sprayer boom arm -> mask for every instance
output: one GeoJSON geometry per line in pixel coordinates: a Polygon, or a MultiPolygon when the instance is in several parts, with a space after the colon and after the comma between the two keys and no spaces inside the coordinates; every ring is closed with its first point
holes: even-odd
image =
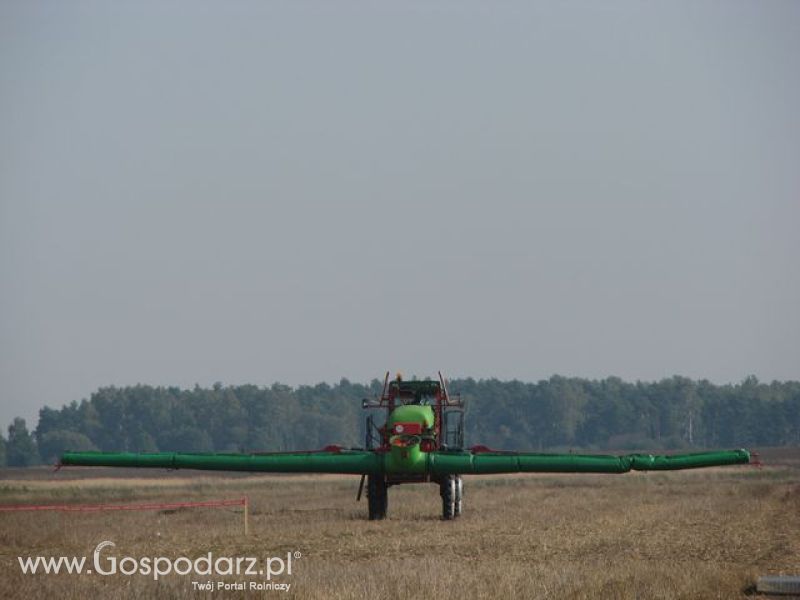
{"type": "MultiPolygon", "coordinates": [[[[643,471],[675,470],[749,463],[750,453],[743,449],[738,450],[672,455],[631,454],[618,456],[610,455],[548,454],[487,451],[474,449],[470,451],[440,451],[427,453],[421,472],[434,476],[445,474],[492,474],[530,472],[569,473],[624,473],[632,470],[643,471]]],[[[325,473],[370,475],[397,474],[386,454],[369,450],[353,450],[338,449],[329,451],[266,454],[215,454],[68,452],[61,457],[61,465],[212,470],[287,473],[325,473]]]]}

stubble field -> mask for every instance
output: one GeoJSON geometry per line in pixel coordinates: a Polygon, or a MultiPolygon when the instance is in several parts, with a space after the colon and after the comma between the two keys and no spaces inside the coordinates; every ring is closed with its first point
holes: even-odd
{"type": "Polygon", "coordinates": [[[758,574],[800,574],[800,452],[766,452],[766,468],[732,467],[682,472],[602,476],[539,475],[465,478],[465,515],[453,522],[441,522],[438,489],[434,484],[401,486],[390,489],[388,521],[367,522],[365,502],[355,503],[358,478],[329,476],[216,476],[194,472],[168,473],[91,469],[4,471],[0,483],[0,503],[170,502],[249,497],[249,535],[244,536],[242,507],[90,513],[0,513],[0,598],[164,598],[261,596],[275,598],[437,598],[756,598],[753,587],[758,574]],[[103,557],[205,557],[271,557],[300,552],[292,564],[292,574],[273,577],[271,581],[291,584],[289,591],[197,591],[192,584],[222,581],[249,584],[264,581],[264,576],[165,575],[156,582],[151,575],[22,574],[17,556],[86,556],[89,569],[95,547],[106,539],[116,545],[103,551],[103,557]]]}

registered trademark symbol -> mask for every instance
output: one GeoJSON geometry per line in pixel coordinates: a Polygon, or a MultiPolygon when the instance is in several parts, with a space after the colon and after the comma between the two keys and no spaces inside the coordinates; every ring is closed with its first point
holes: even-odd
{"type": "Polygon", "coordinates": [[[302,556],[300,551],[295,551],[294,554],[294,558],[297,559],[301,558],[301,556],[302,556]]]}

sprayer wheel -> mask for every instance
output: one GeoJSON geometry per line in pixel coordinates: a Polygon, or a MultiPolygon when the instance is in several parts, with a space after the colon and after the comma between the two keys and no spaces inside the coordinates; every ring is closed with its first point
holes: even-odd
{"type": "Polygon", "coordinates": [[[442,518],[445,520],[452,520],[455,516],[456,483],[455,481],[455,476],[450,475],[443,477],[440,483],[440,495],[442,499],[442,518]]]}
{"type": "Polygon", "coordinates": [[[382,476],[378,476],[368,475],[367,492],[369,520],[380,520],[386,518],[388,510],[388,494],[386,482],[382,476]]]}
{"type": "Polygon", "coordinates": [[[462,515],[463,493],[463,481],[462,476],[458,475],[454,477],[455,485],[454,510],[454,517],[458,517],[462,515]]]}

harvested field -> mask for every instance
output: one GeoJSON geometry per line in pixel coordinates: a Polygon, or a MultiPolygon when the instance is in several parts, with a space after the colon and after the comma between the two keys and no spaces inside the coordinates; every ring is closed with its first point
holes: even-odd
{"type": "MultiPolygon", "coordinates": [[[[158,557],[255,557],[262,559],[299,552],[291,574],[274,577],[272,581],[292,584],[288,592],[272,590],[247,594],[278,598],[477,598],[752,598],[757,575],[800,573],[800,452],[783,450],[762,455],[768,466],[761,469],[744,466],[669,473],[635,473],[619,476],[545,475],[474,477],[465,480],[465,515],[454,522],[441,522],[438,489],[432,485],[399,486],[390,490],[390,518],[384,522],[367,522],[365,503],[354,503],[358,478],[331,476],[234,476],[179,473],[139,476],[139,472],[92,469],[4,471],[0,487],[0,503],[164,502],[250,497],[250,535],[244,537],[242,508],[96,513],[0,513],[0,598],[180,598],[210,595],[194,589],[192,582],[260,582],[264,576],[165,575],[156,582],[151,575],[22,574],[17,556],[86,556],[89,567],[96,544],[107,539],[117,544],[103,556],[158,557]]],[[[213,597],[243,596],[244,592],[217,592],[213,597]]]]}

